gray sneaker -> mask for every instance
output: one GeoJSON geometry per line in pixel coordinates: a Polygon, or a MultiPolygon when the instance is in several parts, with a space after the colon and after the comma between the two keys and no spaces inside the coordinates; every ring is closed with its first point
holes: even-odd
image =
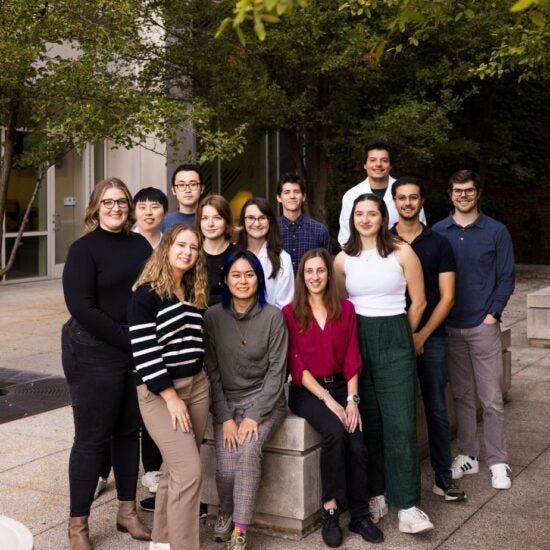
{"type": "Polygon", "coordinates": [[[224,514],[219,511],[213,528],[212,537],[215,542],[224,542],[230,540],[233,528],[232,514],[224,514]]]}

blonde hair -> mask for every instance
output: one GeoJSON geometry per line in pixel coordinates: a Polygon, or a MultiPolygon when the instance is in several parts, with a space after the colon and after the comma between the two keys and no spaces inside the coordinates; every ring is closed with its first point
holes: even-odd
{"type": "Polygon", "coordinates": [[[175,296],[179,288],[183,289],[184,299],[200,309],[206,309],[208,301],[208,285],[205,259],[202,247],[202,236],[196,228],[184,223],[175,223],[164,234],[160,242],[145,265],[138,279],[132,288],[134,291],[139,287],[147,283],[163,299],[175,296]],[[196,236],[199,247],[198,259],[194,266],[183,275],[181,281],[177,280],[169,263],[169,251],[181,231],[190,231],[196,236]]]}
{"type": "Polygon", "coordinates": [[[135,206],[131,195],[126,185],[119,179],[114,177],[99,181],[95,186],[92,192],[88,206],[86,210],[84,221],[86,234],[93,231],[99,226],[99,210],[101,205],[101,201],[105,192],[109,188],[116,188],[122,190],[128,201],[128,216],[122,230],[129,235],[135,222],[135,206]]]}

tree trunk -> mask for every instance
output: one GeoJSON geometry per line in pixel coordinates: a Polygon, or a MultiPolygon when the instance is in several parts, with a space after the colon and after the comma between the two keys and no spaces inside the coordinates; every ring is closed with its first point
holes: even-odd
{"type": "Polygon", "coordinates": [[[38,170],[36,182],[31,196],[29,200],[15,240],[15,242],[7,262],[3,268],[0,268],[0,277],[4,276],[13,266],[16,257],[17,251],[21,243],[24,230],[28,221],[31,209],[40,188],[42,182],[45,176],[46,171],[45,167],[38,170]]]}

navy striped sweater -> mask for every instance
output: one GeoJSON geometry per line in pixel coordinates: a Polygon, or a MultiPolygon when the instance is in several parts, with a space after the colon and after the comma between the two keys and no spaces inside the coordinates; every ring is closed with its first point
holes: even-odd
{"type": "Polygon", "coordinates": [[[145,383],[150,391],[157,394],[169,387],[173,387],[173,379],[192,376],[203,368],[204,349],[203,338],[203,312],[190,303],[179,301],[175,296],[163,300],[147,284],[137,289],[130,301],[128,308],[128,318],[132,350],[138,385],[145,383]]]}

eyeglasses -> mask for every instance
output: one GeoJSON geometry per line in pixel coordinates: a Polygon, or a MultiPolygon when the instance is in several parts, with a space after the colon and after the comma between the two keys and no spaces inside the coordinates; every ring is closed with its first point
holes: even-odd
{"type": "Polygon", "coordinates": [[[123,198],[119,199],[107,199],[101,200],[101,205],[102,203],[104,207],[109,210],[113,209],[116,204],[120,209],[125,209],[129,207],[129,202],[127,198],[123,198]]]}
{"type": "Polygon", "coordinates": [[[452,189],[452,194],[459,197],[463,195],[463,194],[469,197],[473,196],[475,194],[476,190],[475,188],[468,188],[466,189],[452,189]]]}
{"type": "Polygon", "coordinates": [[[244,218],[245,222],[251,225],[257,222],[261,224],[267,223],[268,219],[269,218],[265,215],[261,215],[257,217],[250,215],[246,215],[248,216],[244,216],[244,218]]]}
{"type": "Polygon", "coordinates": [[[200,182],[190,182],[188,183],[184,183],[174,184],[173,188],[175,188],[179,191],[191,190],[193,191],[199,188],[200,184],[200,182]]]}

